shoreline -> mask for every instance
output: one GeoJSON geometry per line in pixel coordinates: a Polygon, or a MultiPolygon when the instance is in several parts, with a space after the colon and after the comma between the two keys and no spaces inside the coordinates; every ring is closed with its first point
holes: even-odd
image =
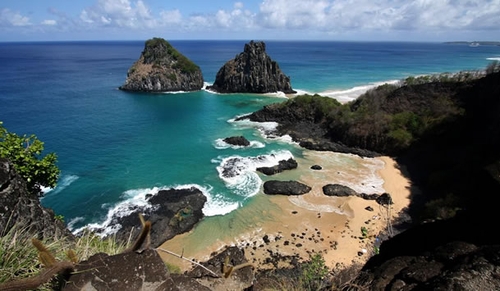
{"type": "MultiPolygon", "coordinates": [[[[219,252],[226,246],[237,246],[244,249],[248,261],[254,264],[256,270],[266,270],[278,267],[286,267],[291,260],[307,260],[309,256],[317,253],[322,255],[328,268],[341,268],[366,261],[373,252],[377,234],[381,232],[387,224],[388,211],[372,200],[367,200],[357,197],[330,197],[322,194],[322,186],[335,182],[333,176],[343,174],[338,171],[338,153],[328,152],[304,151],[304,157],[297,158],[301,169],[297,178],[297,173],[282,173],[274,178],[285,180],[290,176],[312,187],[311,192],[298,197],[258,194],[245,206],[224,216],[206,217],[191,231],[177,236],[161,245],[160,247],[198,261],[206,261],[215,253],[219,252]],[[310,170],[310,166],[315,164],[321,165],[323,169],[318,171],[310,170]],[[367,228],[367,237],[362,237],[361,227],[367,228]],[[370,206],[374,211],[365,210],[370,206]]],[[[378,180],[374,180],[374,186],[361,183],[360,187],[377,189],[378,194],[385,192],[390,193],[394,203],[391,208],[390,219],[397,216],[403,209],[409,205],[410,183],[403,175],[397,164],[392,158],[384,156],[368,160],[379,163],[374,171],[383,182],[381,189],[377,184],[378,180]]],[[[159,252],[165,262],[178,266],[184,271],[191,269],[191,264],[175,257],[159,252]]]]}

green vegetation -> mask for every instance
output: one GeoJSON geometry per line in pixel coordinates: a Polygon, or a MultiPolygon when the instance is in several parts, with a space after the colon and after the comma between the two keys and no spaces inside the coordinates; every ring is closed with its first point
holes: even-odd
{"type": "Polygon", "coordinates": [[[165,40],[161,38],[154,38],[146,41],[145,48],[143,52],[145,63],[153,63],[153,65],[161,66],[164,65],[169,65],[173,62],[172,68],[176,69],[180,69],[182,73],[193,73],[201,69],[190,60],[175,49],[170,43],[165,40]]]}
{"type": "MultiPolygon", "coordinates": [[[[385,84],[368,91],[351,103],[341,104],[334,99],[317,95],[301,95],[282,103],[268,106],[268,109],[279,112],[287,112],[286,115],[302,122],[311,122],[319,125],[327,133],[324,137],[335,141],[339,141],[349,146],[363,148],[386,154],[398,154],[423,138],[438,133],[442,126],[464,116],[464,109],[461,103],[454,95],[458,89],[467,87],[474,80],[485,75],[483,70],[475,72],[462,72],[454,74],[443,74],[430,76],[410,77],[396,84],[385,84]]],[[[500,65],[492,63],[490,71],[499,70],[500,65]]]]}
{"type": "Polygon", "coordinates": [[[42,157],[41,154],[44,148],[44,143],[37,139],[35,135],[25,136],[27,135],[19,136],[14,133],[10,133],[3,126],[3,124],[0,120],[0,157],[6,158],[12,162],[17,172],[24,178],[27,183],[28,191],[34,195],[41,195],[41,187],[55,187],[59,176],[60,171],[56,164],[57,158],[56,153],[50,153],[42,157]]]}
{"type": "Polygon", "coordinates": [[[176,265],[166,262],[165,264],[169,272],[173,274],[182,274],[182,271],[180,267],[176,265]]]}
{"type": "MultiPolygon", "coordinates": [[[[39,273],[43,267],[40,263],[38,252],[31,242],[33,235],[24,229],[15,226],[9,230],[9,232],[0,234],[0,283],[23,278],[30,278],[39,273]]],[[[125,249],[125,245],[119,243],[113,238],[102,239],[91,232],[86,232],[74,241],[64,238],[57,238],[43,241],[43,243],[51,253],[55,255],[56,259],[62,261],[67,260],[67,252],[72,249],[80,261],[88,259],[92,255],[102,252],[112,255],[120,253],[125,249]]],[[[37,290],[53,290],[49,283],[42,286],[37,290]]]]}
{"type": "Polygon", "coordinates": [[[368,236],[368,229],[365,227],[361,227],[361,234],[363,238],[367,238],[368,236]]]}
{"type": "Polygon", "coordinates": [[[454,217],[458,211],[462,209],[461,205],[463,205],[463,201],[460,200],[460,198],[452,194],[448,193],[445,197],[432,200],[426,203],[422,215],[422,219],[437,219],[439,220],[444,219],[448,219],[454,217]]]}
{"type": "Polygon", "coordinates": [[[310,257],[310,260],[302,264],[302,269],[301,284],[305,290],[319,290],[326,286],[325,281],[326,277],[329,273],[329,269],[325,264],[324,258],[319,254],[315,254],[310,257]]]}

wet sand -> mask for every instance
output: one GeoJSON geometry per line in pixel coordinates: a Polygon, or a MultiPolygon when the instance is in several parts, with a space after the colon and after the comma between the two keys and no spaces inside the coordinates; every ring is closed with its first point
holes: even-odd
{"type": "MultiPolygon", "coordinates": [[[[275,179],[284,180],[296,179],[312,187],[311,192],[298,197],[272,196],[260,193],[254,197],[243,207],[224,216],[207,217],[190,232],[178,236],[164,243],[161,247],[198,261],[207,260],[213,252],[219,251],[228,245],[234,245],[244,248],[247,259],[259,269],[267,269],[281,266],[291,259],[306,260],[314,253],[320,253],[329,267],[342,267],[365,262],[373,252],[377,234],[388,225],[388,217],[394,217],[409,204],[410,183],[402,174],[394,160],[388,157],[372,159],[363,159],[356,156],[327,152],[305,151],[305,157],[296,157],[299,164],[299,169],[271,177],[262,177],[267,180],[275,179]],[[394,204],[389,211],[374,201],[369,201],[356,197],[341,198],[325,196],[322,191],[323,186],[331,183],[339,183],[350,187],[359,192],[370,194],[387,192],[391,194],[394,204]],[[321,165],[322,170],[311,170],[311,165],[321,165]],[[367,229],[366,236],[362,235],[362,227],[367,229]],[[367,164],[367,168],[358,165],[367,164]],[[371,207],[371,211],[365,209],[371,207]]],[[[163,259],[168,263],[180,266],[183,271],[191,268],[191,264],[173,256],[160,252],[163,259]]]]}

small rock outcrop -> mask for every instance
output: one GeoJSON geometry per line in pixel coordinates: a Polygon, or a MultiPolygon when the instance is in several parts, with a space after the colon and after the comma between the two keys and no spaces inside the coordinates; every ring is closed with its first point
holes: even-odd
{"type": "Polygon", "coordinates": [[[245,147],[250,145],[250,142],[243,136],[235,136],[233,137],[228,137],[223,140],[225,142],[228,144],[236,146],[241,146],[245,147]]]}
{"type": "Polygon", "coordinates": [[[389,193],[378,194],[374,193],[375,194],[359,193],[357,192],[350,187],[338,184],[328,184],[322,187],[323,193],[328,196],[343,197],[347,197],[352,196],[361,198],[365,200],[376,200],[377,203],[381,205],[388,205],[393,204],[392,199],[389,193]]]}
{"type": "Polygon", "coordinates": [[[55,214],[51,209],[45,208],[41,205],[38,197],[32,197],[26,187],[26,182],[17,174],[12,163],[6,159],[0,157],[0,235],[7,233],[14,226],[19,230],[26,230],[40,239],[67,237],[73,237],[62,221],[55,218],[55,214]]]}
{"type": "Polygon", "coordinates": [[[314,165],[310,167],[312,170],[322,170],[322,167],[319,165],[314,165]]]}
{"type": "Polygon", "coordinates": [[[305,194],[311,191],[311,187],[299,182],[295,181],[280,181],[273,180],[264,182],[264,193],[270,195],[278,194],[283,195],[300,195],[305,194]]]}
{"type": "Polygon", "coordinates": [[[282,172],[286,170],[296,169],[298,167],[298,163],[292,158],[291,158],[287,160],[283,160],[279,161],[278,165],[276,165],[272,167],[260,167],[256,169],[258,171],[266,175],[273,175],[282,172]]]}
{"type": "MultiPolygon", "coordinates": [[[[234,247],[228,247],[216,255],[211,257],[208,261],[201,264],[216,274],[220,274],[222,278],[213,278],[212,274],[208,272],[204,269],[198,266],[184,275],[187,277],[192,278],[202,285],[207,287],[207,289],[216,291],[227,290],[255,290],[251,288],[255,279],[253,270],[254,266],[247,261],[243,250],[233,246],[234,247]],[[226,263],[229,265],[225,267],[234,268],[227,272],[223,270],[226,263]]],[[[177,282],[176,277],[172,278],[177,282]]],[[[203,290],[201,289],[193,289],[196,290],[203,290]]]]}
{"type": "Polygon", "coordinates": [[[139,59],[131,67],[128,71],[125,84],[120,87],[121,90],[131,91],[154,92],[189,91],[193,91],[200,90],[204,84],[202,73],[200,68],[190,60],[175,49],[172,45],[162,38],[154,38],[147,41],[139,59]]]}
{"type": "Polygon", "coordinates": [[[322,190],[325,195],[330,196],[342,197],[353,196],[357,196],[358,194],[356,191],[347,186],[342,185],[338,184],[329,184],[324,186],[323,186],[322,190]]]}
{"type": "Polygon", "coordinates": [[[206,88],[221,93],[262,93],[283,92],[287,94],[296,93],[292,88],[290,82],[290,78],[283,73],[276,62],[269,57],[266,52],[266,47],[264,42],[252,42],[245,44],[244,51],[228,62],[218,71],[214,84],[206,88]]]}
{"type": "Polygon", "coordinates": [[[192,229],[196,223],[200,221],[203,217],[202,209],[207,199],[199,189],[193,187],[186,189],[175,189],[161,190],[149,198],[148,201],[152,206],[147,209],[137,208],[127,216],[114,218],[111,225],[122,225],[115,236],[122,241],[127,241],[130,236],[134,237],[138,235],[141,225],[138,216],[139,213],[143,214],[145,219],[151,221],[152,226],[151,235],[151,242],[152,246],[156,247],[178,234],[186,232],[192,229]]]}

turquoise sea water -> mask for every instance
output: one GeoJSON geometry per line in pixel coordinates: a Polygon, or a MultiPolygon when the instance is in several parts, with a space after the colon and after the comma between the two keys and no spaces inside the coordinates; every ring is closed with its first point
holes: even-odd
{"type": "MultiPolygon", "coordinates": [[[[208,215],[224,214],[247,204],[260,189],[263,178],[254,172],[256,166],[275,164],[279,160],[290,156],[301,157],[303,150],[283,139],[270,139],[262,136],[262,125],[231,121],[237,116],[260,109],[264,105],[285,100],[279,94],[268,96],[245,94],[215,94],[205,91],[171,94],[147,94],[123,92],[116,89],[125,81],[127,70],[139,56],[143,48],[143,41],[128,42],[64,42],[42,43],[0,43],[0,119],[9,130],[21,134],[36,134],[45,144],[46,150],[56,152],[62,172],[57,188],[47,192],[42,202],[64,216],[73,230],[91,223],[100,224],[106,221],[107,215],[120,209],[125,212],[128,206],[144,204],[143,196],[156,188],[195,185],[203,189],[209,200],[204,212],[208,215]],[[251,148],[233,148],[221,142],[222,138],[241,134],[253,142],[251,148]],[[221,176],[222,167],[230,172],[230,176],[221,176]]],[[[500,58],[500,46],[469,47],[465,45],[429,43],[317,42],[271,42],[267,43],[267,52],[291,78],[293,88],[301,92],[318,93],[336,97],[343,101],[351,100],[373,85],[414,75],[482,69],[491,61],[500,58]]],[[[217,71],[223,64],[243,50],[244,41],[171,41],[174,46],[200,66],[207,83],[213,83],[217,71]]]]}

